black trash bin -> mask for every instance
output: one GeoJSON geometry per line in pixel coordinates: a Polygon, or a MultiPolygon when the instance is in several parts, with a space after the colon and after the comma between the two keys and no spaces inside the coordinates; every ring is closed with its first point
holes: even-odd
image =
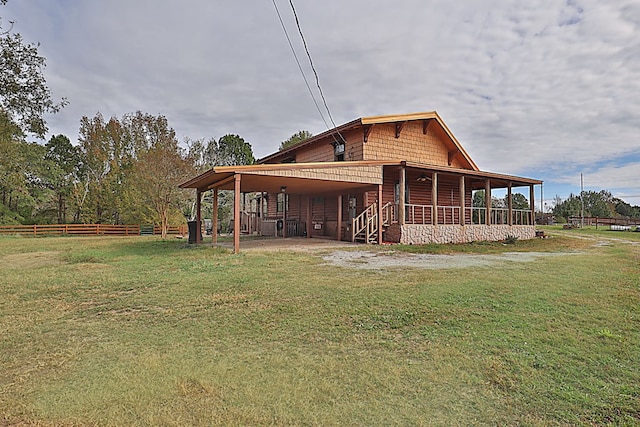
{"type": "Polygon", "coordinates": [[[191,243],[196,243],[196,236],[199,236],[199,239],[202,243],[202,240],[201,227],[199,227],[197,221],[188,221],[188,232],[189,236],[188,241],[191,245],[191,243]]]}

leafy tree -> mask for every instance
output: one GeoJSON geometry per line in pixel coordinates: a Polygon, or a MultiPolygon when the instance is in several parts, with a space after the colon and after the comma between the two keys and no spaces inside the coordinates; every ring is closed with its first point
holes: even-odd
{"type": "Polygon", "coordinates": [[[313,135],[309,131],[301,130],[290,137],[286,140],[281,142],[279,149],[281,151],[307,139],[313,135]]]}
{"type": "Polygon", "coordinates": [[[582,205],[584,202],[584,215],[590,217],[611,217],[615,216],[615,209],[616,203],[610,192],[602,189],[600,192],[590,191],[585,191],[578,195],[570,194],[568,198],[561,202],[557,202],[553,210],[553,214],[558,217],[568,218],[574,216],[580,216],[582,212],[582,205]]]}
{"type": "Polygon", "coordinates": [[[74,183],[76,182],[81,170],[81,158],[78,148],[72,145],[69,139],[63,135],[58,135],[52,137],[46,145],[45,166],[45,174],[44,178],[48,183],[49,188],[55,193],[57,218],[58,223],[67,223],[67,208],[74,189],[74,183]]]}
{"type": "MultiPolygon", "coordinates": [[[[523,194],[519,193],[512,193],[512,208],[515,209],[522,210],[526,210],[530,209],[529,201],[528,200],[523,194]]],[[[508,204],[507,196],[505,196],[505,206],[507,202],[508,204]]]]}
{"type": "Polygon", "coordinates": [[[47,125],[43,114],[57,112],[68,103],[65,98],[58,103],[53,101],[43,73],[46,64],[45,58],[38,54],[38,45],[26,44],[19,33],[13,34],[9,31],[0,32],[0,110],[15,125],[24,133],[30,133],[43,138],[47,131],[47,125]]]}
{"type": "Polygon", "coordinates": [[[253,153],[251,145],[238,135],[228,134],[220,138],[215,145],[215,150],[210,150],[215,152],[215,165],[225,166],[236,165],[250,165],[255,163],[255,159],[253,153]]]}
{"type": "Polygon", "coordinates": [[[161,226],[162,238],[166,238],[172,208],[177,211],[181,199],[185,197],[185,191],[178,188],[179,184],[189,178],[193,172],[192,166],[177,145],[154,146],[140,155],[133,170],[132,177],[137,186],[138,193],[141,197],[140,201],[152,208],[161,226]]]}

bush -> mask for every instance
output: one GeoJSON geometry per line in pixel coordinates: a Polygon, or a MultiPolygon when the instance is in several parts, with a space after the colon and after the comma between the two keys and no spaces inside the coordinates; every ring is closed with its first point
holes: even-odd
{"type": "Polygon", "coordinates": [[[517,236],[509,235],[510,234],[506,235],[504,242],[506,244],[514,244],[517,242],[518,238],[517,236]]]}

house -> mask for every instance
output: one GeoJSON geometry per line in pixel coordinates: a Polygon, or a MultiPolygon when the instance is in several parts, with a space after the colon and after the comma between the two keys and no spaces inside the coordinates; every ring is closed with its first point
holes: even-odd
{"type": "Polygon", "coordinates": [[[231,190],[235,192],[234,217],[241,221],[234,221],[234,249],[239,252],[239,237],[242,232],[258,232],[263,235],[318,237],[374,243],[391,242],[407,244],[442,243],[459,243],[475,241],[499,241],[510,235],[524,240],[535,237],[534,220],[534,186],[542,184],[540,180],[481,171],[436,112],[360,118],[312,137],[293,146],[260,159],[255,165],[216,167],[182,184],[181,188],[195,188],[197,193],[197,219],[200,220],[200,203],[202,192],[213,191],[214,216],[213,221],[216,225],[218,190],[231,190]],[[512,191],[519,187],[529,191],[528,208],[514,209],[512,191]],[[492,208],[491,193],[499,189],[507,194],[505,207],[492,208]],[[242,193],[256,194],[251,209],[241,209],[242,193]],[[473,197],[476,190],[484,190],[484,206],[473,206],[473,197]]]}

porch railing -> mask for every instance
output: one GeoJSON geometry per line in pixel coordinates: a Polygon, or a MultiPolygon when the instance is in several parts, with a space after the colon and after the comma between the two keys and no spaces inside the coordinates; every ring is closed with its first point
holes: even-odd
{"type": "Polygon", "coordinates": [[[397,205],[389,202],[382,207],[382,214],[383,226],[387,226],[393,223],[398,223],[397,214],[397,205]]]}
{"type": "Polygon", "coordinates": [[[377,203],[374,203],[369,206],[359,215],[352,219],[351,229],[352,231],[351,241],[355,241],[359,238],[363,239],[367,244],[375,237],[378,230],[378,220],[377,203]]]}
{"type": "Polygon", "coordinates": [[[427,205],[405,204],[406,209],[405,222],[408,224],[430,224],[433,212],[433,205],[427,205]]]}
{"type": "Polygon", "coordinates": [[[460,214],[461,210],[460,206],[438,206],[438,224],[460,224],[460,214]]]}

